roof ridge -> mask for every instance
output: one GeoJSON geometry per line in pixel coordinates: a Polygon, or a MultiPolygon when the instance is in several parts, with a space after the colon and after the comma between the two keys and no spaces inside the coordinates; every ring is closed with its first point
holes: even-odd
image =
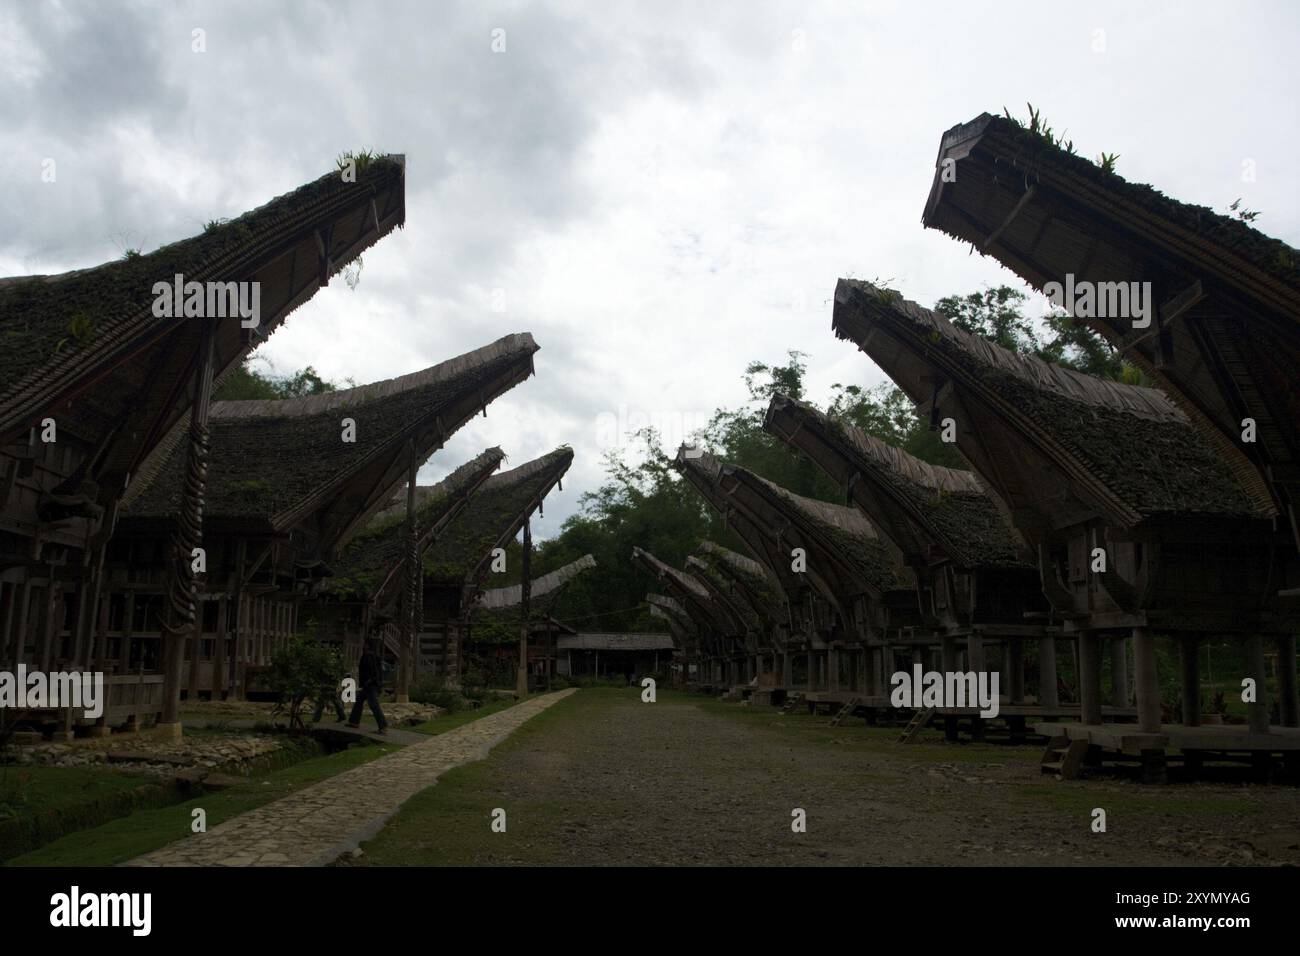
{"type": "MultiPolygon", "coordinates": [[[[1157,421],[1172,421],[1188,425],[1189,419],[1176,404],[1158,389],[1109,381],[1049,362],[1036,356],[1013,352],[970,332],[956,327],[946,316],[906,299],[898,291],[878,286],[864,280],[842,278],[836,286],[836,304],[847,304],[854,291],[870,298],[878,312],[893,314],[927,330],[925,334],[943,338],[983,365],[1013,376],[1039,390],[1049,390],[1068,399],[1087,404],[1103,406],[1157,421]]],[[[841,338],[854,338],[840,323],[838,311],[833,321],[834,332],[841,338]]]]}
{"type": "Polygon", "coordinates": [[[988,493],[974,471],[938,465],[926,461],[863,430],[843,419],[822,411],[810,404],[777,392],[772,399],[771,407],[790,407],[840,430],[847,441],[871,460],[918,485],[934,490],[952,493],[974,493],[988,497],[988,493]]]}
{"type": "MultiPolygon", "coordinates": [[[[551,572],[532,579],[530,590],[530,597],[541,597],[560,587],[581,572],[590,568],[595,567],[597,563],[593,555],[587,554],[551,572]]],[[[481,592],[476,606],[486,610],[498,610],[522,604],[522,583],[505,587],[485,590],[481,592]]]]}
{"type": "Polygon", "coordinates": [[[454,378],[506,355],[521,352],[533,353],[539,349],[530,332],[509,334],[491,343],[418,371],[388,379],[344,389],[287,399],[263,399],[218,401],[211,404],[210,418],[225,420],[260,417],[272,418],[309,416],[336,408],[355,406],[454,378]]]}

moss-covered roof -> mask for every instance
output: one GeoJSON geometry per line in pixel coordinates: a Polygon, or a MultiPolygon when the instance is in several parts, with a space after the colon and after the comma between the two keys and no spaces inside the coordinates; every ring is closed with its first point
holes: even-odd
{"type": "Polygon", "coordinates": [[[748,595],[752,596],[751,604],[757,612],[771,623],[781,623],[787,620],[786,604],[777,584],[760,563],[706,539],[697,550],[700,555],[710,559],[720,573],[738,584],[748,595]]]}
{"type": "Polygon", "coordinates": [[[824,442],[855,472],[897,505],[907,521],[921,525],[926,539],[937,539],[953,561],[965,567],[1027,567],[1019,555],[1022,549],[997,504],[973,472],[933,465],[921,460],[807,404],[779,394],[772,399],[768,415],[788,415],[795,428],[790,440],[796,444],[813,436],[824,442]]]}
{"type": "Polygon", "coordinates": [[[573,459],[573,450],[565,446],[539,458],[489,479],[461,513],[446,528],[424,556],[425,581],[439,586],[460,587],[474,584],[481,568],[489,558],[494,548],[505,547],[548,491],[563,477],[573,459]]]}
{"type": "MultiPolygon", "coordinates": [[[[551,572],[533,578],[530,587],[530,601],[548,597],[553,601],[557,598],[565,585],[580,573],[596,566],[594,555],[587,554],[551,572]]],[[[521,583],[505,587],[485,590],[478,597],[474,606],[475,611],[489,612],[506,609],[521,604],[523,599],[523,589],[521,583]]]]}
{"type": "MultiPolygon", "coordinates": [[[[325,589],[334,595],[370,598],[405,560],[408,548],[405,523],[405,505],[400,505],[386,510],[375,516],[367,526],[350,540],[333,565],[333,576],[325,582],[325,589]]],[[[458,468],[437,484],[420,488],[416,508],[416,528],[427,544],[431,539],[429,532],[482,484],[504,459],[502,449],[494,447],[486,450],[458,468]]]]}
{"type": "MultiPolygon", "coordinates": [[[[1027,355],[1019,355],[954,326],[945,317],[903,299],[899,293],[856,280],[839,280],[833,326],[837,336],[864,343],[871,328],[882,328],[944,379],[958,375],[969,387],[963,400],[996,399],[998,412],[1033,442],[1045,436],[1139,515],[1174,514],[1208,514],[1226,516],[1256,516],[1258,512],[1225,463],[1214,454],[1183,412],[1158,390],[1098,379],[1027,355]]],[[[863,347],[893,376],[900,370],[892,365],[899,355],[871,344],[863,347]]],[[[917,381],[898,381],[914,398],[926,389],[917,381]]]]}
{"type": "Polygon", "coordinates": [[[265,256],[278,234],[343,196],[367,195],[401,182],[404,172],[403,156],[381,156],[358,168],[355,182],[345,183],[338,172],[329,173],[228,222],[212,226],[199,235],[164,246],[154,251],[59,275],[24,276],[0,280],[0,398],[21,385],[28,376],[53,374],[53,366],[74,365],[82,354],[119,349],[129,334],[156,334],[177,320],[152,316],[154,283],[181,274],[188,280],[231,279],[234,266],[265,256]]]}
{"type": "Polygon", "coordinates": [[[844,562],[852,571],[852,581],[862,583],[879,592],[914,585],[908,572],[898,564],[888,544],[880,537],[867,519],[856,509],[815,500],[795,494],[745,468],[733,465],[723,465],[724,478],[738,481],[737,488],[756,494],[791,524],[801,529],[809,538],[844,562]]]}
{"type": "MultiPolygon", "coordinates": [[[[493,380],[513,383],[528,376],[535,344],[527,334],[512,336],[429,369],[383,382],[299,399],[215,402],[210,413],[210,449],[205,510],[206,519],[261,519],[273,524],[327,487],[346,482],[358,467],[387,450],[398,448],[405,437],[440,422],[427,436],[437,447],[473,412],[452,413],[455,403],[476,403],[493,380]],[[355,421],[355,441],[343,442],[343,418],[355,421]]],[[[182,496],[186,441],[180,440],[157,448],[152,468],[148,463],[128,503],[128,515],[157,518],[177,514],[182,496]]]]}
{"type": "Polygon", "coordinates": [[[718,567],[719,561],[713,557],[687,556],[687,571],[697,577],[705,586],[713,589],[715,593],[721,596],[728,609],[739,618],[740,623],[746,631],[755,632],[762,630],[765,624],[745,593],[718,567]]]}
{"type": "MultiPolygon", "coordinates": [[[[1205,207],[1175,200],[1148,184],[1135,183],[1057,145],[1039,133],[1007,117],[984,113],[967,123],[957,125],[945,133],[940,157],[948,144],[967,144],[978,137],[981,149],[1014,159],[1010,163],[1003,161],[1007,174],[1019,181],[1033,181],[1050,166],[1060,174],[1102,187],[1116,207],[1126,203],[1207,241],[1222,251],[1238,256],[1294,290],[1300,290],[1300,252],[1284,242],[1264,234],[1246,222],[1205,207]]],[[[936,184],[941,184],[942,169],[936,173],[936,184]]]]}
{"type": "MultiPolygon", "coordinates": [[[[523,623],[522,589],[520,585],[482,591],[471,610],[471,635],[475,641],[492,642],[518,640],[523,623]]],[[[567,583],[580,573],[596,565],[593,555],[587,555],[548,574],[533,578],[530,594],[530,619],[534,627],[552,615],[567,583]]]]}

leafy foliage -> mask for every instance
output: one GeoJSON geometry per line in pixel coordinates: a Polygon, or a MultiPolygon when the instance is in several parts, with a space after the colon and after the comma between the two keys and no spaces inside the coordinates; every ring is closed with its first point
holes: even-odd
{"type": "Polygon", "coordinates": [[[301,714],[305,703],[309,698],[314,701],[334,692],[347,672],[339,648],[317,643],[306,636],[299,636],[273,652],[266,674],[266,682],[269,689],[279,695],[274,714],[286,714],[291,729],[300,730],[305,727],[301,714]]]}
{"type": "Polygon", "coordinates": [[[336,391],[340,384],[322,378],[311,365],[289,375],[281,376],[263,374],[253,367],[254,360],[250,357],[224,380],[214,394],[214,400],[288,399],[336,391]]]}

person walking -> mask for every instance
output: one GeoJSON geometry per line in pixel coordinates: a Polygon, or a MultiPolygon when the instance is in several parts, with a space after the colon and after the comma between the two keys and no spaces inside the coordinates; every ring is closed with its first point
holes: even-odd
{"type": "Polygon", "coordinates": [[[367,643],[359,661],[358,670],[358,694],[347,725],[353,728],[359,728],[364,703],[368,703],[377,723],[379,735],[386,734],[386,719],[380,706],[379,695],[382,683],[382,667],[379,658],[367,643]]]}

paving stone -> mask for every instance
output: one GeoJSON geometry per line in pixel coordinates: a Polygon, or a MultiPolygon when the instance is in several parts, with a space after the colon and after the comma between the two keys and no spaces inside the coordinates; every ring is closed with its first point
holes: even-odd
{"type": "Polygon", "coordinates": [[[486,757],[489,751],[525,722],[573,692],[575,688],[544,695],[540,695],[437,736],[424,737],[398,751],[318,783],[221,824],[206,833],[195,834],[126,863],[135,866],[319,866],[333,861],[376,833],[407,799],[434,783],[448,769],[486,757]]]}

